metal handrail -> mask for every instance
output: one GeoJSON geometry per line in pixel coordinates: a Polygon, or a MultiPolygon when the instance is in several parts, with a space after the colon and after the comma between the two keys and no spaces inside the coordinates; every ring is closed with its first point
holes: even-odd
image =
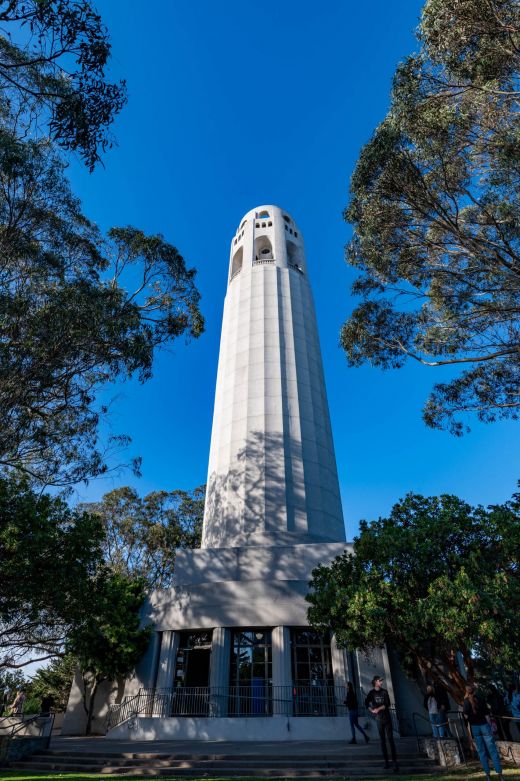
{"type": "MultiPolygon", "coordinates": [[[[319,683],[306,685],[274,686],[266,682],[255,682],[247,686],[205,687],[179,687],[164,689],[142,689],[135,695],[126,698],[120,703],[109,707],[106,724],[107,731],[124,722],[134,722],[137,716],[142,715],[158,718],[195,716],[212,718],[225,716],[230,717],[268,717],[275,715],[302,717],[318,717],[346,715],[344,703],[346,696],[346,687],[319,683]]],[[[390,708],[390,715],[393,730],[399,735],[398,721],[395,708],[390,708]]],[[[360,715],[364,715],[367,709],[360,707],[360,715]]]]}
{"type": "Polygon", "coordinates": [[[515,738],[513,737],[511,732],[509,729],[509,723],[516,724],[518,730],[520,733],[520,720],[518,717],[510,716],[505,716],[503,715],[499,716],[492,714],[492,718],[497,722],[498,726],[500,726],[505,738],[498,738],[499,740],[503,740],[507,742],[511,742],[516,743],[520,742],[520,736],[515,738]],[[504,727],[504,723],[507,728],[507,733],[504,727]]]}
{"type": "MultiPolygon", "coordinates": [[[[455,740],[458,746],[459,754],[465,765],[467,765],[466,753],[458,729],[457,722],[455,719],[450,722],[449,715],[450,711],[446,713],[446,721],[440,723],[434,726],[441,727],[447,727],[452,736],[424,735],[419,736],[416,720],[418,718],[426,722],[431,730],[432,724],[430,719],[419,713],[415,712],[411,714],[418,750],[420,750],[420,737],[436,740],[442,752],[444,759],[444,763],[446,766],[446,755],[443,743],[446,740],[455,740]],[[453,732],[455,732],[455,737],[453,737],[453,732]]],[[[460,717],[460,713],[455,711],[456,714],[460,717]]]]}
{"type": "Polygon", "coordinates": [[[1,723],[5,721],[10,721],[15,719],[14,723],[10,725],[11,729],[5,736],[11,738],[15,736],[23,730],[32,724],[37,724],[40,728],[40,733],[44,732],[46,725],[50,723],[49,737],[52,732],[52,728],[54,723],[55,714],[53,712],[47,716],[43,716],[40,714],[31,715],[26,718],[23,714],[14,714],[11,716],[0,717],[0,730],[4,729],[1,723]]]}
{"type": "MultiPolygon", "coordinates": [[[[431,729],[431,724],[430,720],[423,715],[413,711],[412,716],[412,721],[416,737],[418,751],[420,751],[420,738],[418,732],[416,720],[418,718],[426,722],[431,729]]],[[[444,760],[444,766],[446,766],[446,756],[442,742],[443,739],[437,736],[430,735],[428,736],[420,736],[431,738],[437,740],[441,748],[444,760]]]]}

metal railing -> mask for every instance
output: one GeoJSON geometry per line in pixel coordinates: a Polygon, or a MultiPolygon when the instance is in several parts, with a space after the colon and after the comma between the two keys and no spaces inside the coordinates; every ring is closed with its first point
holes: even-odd
{"type": "MultiPolygon", "coordinates": [[[[210,687],[180,687],[165,689],[141,689],[138,694],[124,699],[121,704],[110,706],[107,718],[107,730],[127,721],[134,721],[138,715],[158,718],[179,717],[267,717],[275,715],[302,717],[323,717],[346,716],[348,712],[344,703],[346,692],[345,686],[315,685],[274,686],[260,681],[249,686],[210,687]]],[[[397,716],[394,707],[389,712],[394,731],[399,732],[397,716]]],[[[371,718],[363,706],[359,710],[360,716],[371,718]]]]}
{"type": "Polygon", "coordinates": [[[520,742],[520,720],[518,717],[506,716],[493,716],[491,717],[495,720],[497,727],[497,731],[494,737],[498,740],[516,743],[520,742]]]}
{"type": "Polygon", "coordinates": [[[44,716],[39,714],[27,715],[16,715],[0,717],[0,736],[5,737],[50,737],[51,735],[54,722],[54,713],[44,716]]]}
{"type": "Polygon", "coordinates": [[[446,720],[435,725],[436,729],[441,728],[447,733],[442,736],[430,734],[419,735],[417,727],[417,719],[424,721],[431,730],[433,726],[430,719],[421,714],[414,712],[412,715],[412,719],[418,750],[420,750],[420,738],[432,739],[436,741],[439,752],[443,755],[444,761],[444,766],[447,766],[446,755],[444,741],[449,740],[455,740],[457,744],[458,752],[462,762],[467,766],[467,756],[468,750],[472,749],[466,731],[461,712],[451,712],[455,717],[450,718],[450,712],[446,713],[446,720]]]}

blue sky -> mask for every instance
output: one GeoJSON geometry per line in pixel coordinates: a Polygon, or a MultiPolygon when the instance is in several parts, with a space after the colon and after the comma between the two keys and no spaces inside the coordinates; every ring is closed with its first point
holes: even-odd
{"type": "Polygon", "coordinates": [[[341,218],[348,196],[348,183],[360,149],[387,111],[392,76],[399,61],[418,47],[414,35],[422,4],[417,0],[357,2],[338,0],[266,3],[154,0],[145,8],[136,0],[102,0],[96,4],[110,31],[113,44],[112,77],[126,78],[130,100],[113,127],[119,145],[105,155],[105,167],[90,175],[74,160],[69,170],[75,192],[82,198],[85,212],[103,228],[131,224],[151,233],[161,232],[197,270],[207,332],[191,345],[179,342],[156,358],[153,379],[143,386],[131,381],[111,389],[112,414],[103,432],[128,433],[133,440],[127,455],[143,456],[142,479],[126,473],[78,487],[76,498],[90,500],[119,485],[132,484],[142,493],[157,489],[192,488],[206,481],[206,476],[223,302],[226,288],[229,242],[243,214],[260,203],[276,203],[291,213],[304,233],[310,281],[314,292],[348,537],[354,535],[359,520],[386,514],[394,502],[410,490],[426,494],[455,493],[474,503],[494,503],[510,497],[518,478],[518,424],[473,425],[471,434],[461,439],[424,427],[420,412],[432,383],[446,378],[451,371],[413,366],[391,373],[369,368],[349,369],[338,343],[339,328],[355,304],[348,291],[355,273],[344,264],[343,253],[351,231],[341,218]]]}

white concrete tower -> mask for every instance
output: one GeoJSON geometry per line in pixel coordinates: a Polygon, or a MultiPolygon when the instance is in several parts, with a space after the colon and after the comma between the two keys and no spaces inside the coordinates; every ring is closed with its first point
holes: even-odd
{"type": "Polygon", "coordinates": [[[332,436],[314,307],[308,277],[302,236],[292,218],[279,207],[268,205],[251,210],[244,217],[231,243],[228,286],[224,309],[208,474],[208,483],[202,547],[210,548],[345,541],[345,534],[332,436]]]}

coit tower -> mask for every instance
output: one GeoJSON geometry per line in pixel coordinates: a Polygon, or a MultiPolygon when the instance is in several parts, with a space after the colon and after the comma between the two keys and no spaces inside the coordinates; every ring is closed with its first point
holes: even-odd
{"type": "Polygon", "coordinates": [[[244,216],[231,242],[227,291],[224,309],[209,463],[202,547],[211,548],[345,541],[345,535],[332,435],[314,307],[301,232],[290,215],[278,206],[269,205],[255,208],[244,216]]]}

